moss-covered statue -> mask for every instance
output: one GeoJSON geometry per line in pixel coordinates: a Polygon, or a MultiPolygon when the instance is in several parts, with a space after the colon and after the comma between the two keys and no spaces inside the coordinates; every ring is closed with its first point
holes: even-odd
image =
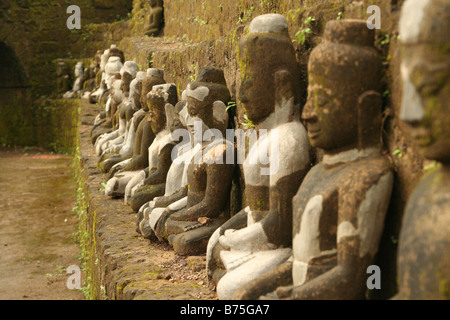
{"type": "Polygon", "coordinates": [[[374,31],[367,28],[365,21],[353,20],[335,20],[327,23],[322,43],[311,52],[308,65],[308,99],[301,116],[307,124],[308,136],[312,146],[323,149],[324,153],[323,160],[309,171],[293,200],[293,220],[292,259],[249,283],[249,287],[236,294],[234,298],[256,298],[268,291],[273,291],[264,298],[287,299],[364,299],[367,288],[367,268],[372,265],[377,252],[392,189],[393,175],[389,161],[381,153],[380,135],[382,106],[380,77],[381,73],[380,59],[373,45],[374,31]]]}
{"type": "Polygon", "coordinates": [[[431,172],[427,173],[413,191],[407,203],[400,232],[398,252],[398,294],[397,299],[450,299],[450,121],[450,2],[446,0],[409,0],[403,4],[400,22],[400,37],[402,53],[401,71],[403,83],[403,96],[400,118],[410,124],[412,134],[425,158],[436,161],[437,167],[431,172]]]}
{"type": "MultiPolygon", "coordinates": [[[[110,57],[119,57],[121,64],[124,64],[125,60],[124,54],[122,50],[118,49],[116,45],[112,44],[109,48],[104,51],[100,56],[100,69],[97,75],[97,81],[99,82],[97,90],[96,90],[89,95],[89,101],[92,103],[102,103],[102,100],[107,100],[107,96],[108,90],[107,81],[108,75],[107,77],[106,66],[110,57]]],[[[102,115],[104,119],[104,114],[102,114],[102,115]]],[[[96,54],[97,59],[98,61],[98,57],[96,54]]]]}
{"type": "MultiPolygon", "coordinates": [[[[167,174],[165,185],[164,195],[160,197],[156,197],[151,201],[142,205],[139,209],[137,217],[137,232],[141,234],[148,239],[155,239],[155,234],[150,225],[149,216],[154,209],[159,210],[163,210],[170,205],[186,197],[188,192],[187,181],[187,170],[194,154],[192,151],[192,146],[189,138],[179,141],[172,152],[174,158],[167,174]]],[[[172,112],[168,114],[166,108],[166,115],[171,123],[170,128],[173,134],[173,138],[177,138],[176,133],[176,129],[187,129],[186,124],[189,116],[187,110],[186,91],[183,91],[181,100],[177,103],[172,112]]]]}
{"type": "MultiPolygon", "coordinates": [[[[105,150],[110,147],[117,146],[124,142],[127,124],[127,111],[128,112],[132,111],[129,99],[130,84],[139,70],[138,65],[133,61],[127,61],[122,67],[120,71],[121,79],[114,82],[111,91],[111,111],[113,122],[113,127],[118,128],[110,133],[101,135],[97,140],[95,144],[95,147],[97,155],[102,155],[105,150]],[[116,118],[118,121],[118,126],[115,120],[116,118]]],[[[131,113],[128,118],[132,117],[131,113]]]]}
{"type": "Polygon", "coordinates": [[[64,99],[69,99],[78,97],[78,95],[82,89],[83,87],[83,78],[84,74],[83,63],[81,62],[77,62],[74,68],[75,81],[71,90],[67,91],[63,96],[64,99]]]}
{"type": "Polygon", "coordinates": [[[110,56],[105,66],[104,78],[102,81],[102,85],[104,89],[101,94],[98,101],[101,104],[105,103],[105,110],[101,112],[96,118],[92,129],[90,134],[92,143],[95,144],[100,135],[111,132],[116,128],[114,127],[115,121],[114,117],[115,113],[114,107],[116,103],[111,94],[112,83],[116,79],[121,79],[120,72],[123,65],[120,57],[115,55],[116,56],[110,56]]]}
{"type": "Polygon", "coordinates": [[[152,87],[154,88],[147,95],[147,101],[149,112],[149,116],[148,120],[151,124],[152,130],[155,134],[155,138],[150,147],[148,152],[149,156],[147,168],[137,175],[127,184],[124,197],[125,202],[129,204],[134,211],[138,212],[139,208],[145,203],[151,201],[154,197],[163,195],[168,171],[172,163],[172,150],[176,143],[172,139],[172,133],[171,129],[173,117],[174,106],[178,102],[177,93],[177,89],[175,84],[163,84],[152,87]]]}
{"type": "Polygon", "coordinates": [[[255,17],[249,27],[249,33],[240,41],[238,54],[241,76],[239,99],[243,104],[247,117],[255,125],[258,138],[254,142],[250,139],[248,154],[243,164],[246,202],[248,206],[215,231],[208,244],[207,262],[208,275],[213,283],[217,283],[217,292],[220,299],[229,299],[236,290],[246,286],[246,283],[287,260],[291,256],[292,206],[292,199],[305,175],[310,168],[310,148],[305,128],[300,121],[302,91],[300,81],[300,74],[291,40],[288,33],[288,25],[286,19],[278,14],[269,14],[255,17]]]}
{"type": "Polygon", "coordinates": [[[150,11],[149,22],[145,26],[144,34],[148,36],[156,36],[160,33],[163,23],[164,18],[163,5],[163,0],[150,0],[151,12],[150,11]]]}
{"type": "MultiPolygon", "coordinates": [[[[227,159],[227,152],[234,154],[234,147],[233,143],[225,139],[225,131],[228,126],[228,115],[226,109],[226,103],[231,100],[222,69],[211,67],[201,68],[197,81],[189,84],[186,89],[187,109],[186,125],[189,132],[193,156],[184,160],[188,161],[187,174],[187,196],[170,204],[165,208],[154,208],[150,214],[149,221],[151,226],[160,240],[168,240],[177,254],[186,255],[201,254],[205,252],[208,240],[215,229],[228,219],[229,215],[228,202],[235,164],[234,159],[227,159]]],[[[168,198],[163,196],[154,202],[159,206],[168,198]]]]}
{"type": "Polygon", "coordinates": [[[66,64],[62,59],[58,59],[56,63],[57,86],[57,93],[59,94],[63,94],[68,91],[69,91],[70,87],[70,74],[66,64]]]}
{"type": "MultiPolygon", "coordinates": [[[[137,129],[133,149],[133,156],[129,159],[123,161],[112,166],[107,177],[108,181],[105,190],[105,194],[114,197],[123,197],[125,193],[125,188],[129,181],[137,174],[148,167],[149,153],[149,148],[155,138],[155,134],[152,129],[150,121],[141,120],[137,129]]],[[[152,90],[153,86],[166,83],[164,79],[164,71],[161,69],[151,68],[147,70],[147,77],[142,81],[141,98],[141,104],[142,108],[146,113],[146,118],[148,115],[147,94],[152,90]]]]}
{"type": "Polygon", "coordinates": [[[99,169],[107,174],[113,165],[128,159],[132,157],[133,153],[134,140],[135,138],[137,129],[141,120],[145,118],[145,111],[141,109],[140,99],[142,86],[142,82],[147,75],[147,72],[139,71],[136,75],[135,79],[132,80],[130,86],[130,90],[128,98],[125,102],[125,107],[120,112],[120,117],[126,119],[126,130],[123,141],[121,144],[107,148],[100,157],[98,164],[99,169]]]}

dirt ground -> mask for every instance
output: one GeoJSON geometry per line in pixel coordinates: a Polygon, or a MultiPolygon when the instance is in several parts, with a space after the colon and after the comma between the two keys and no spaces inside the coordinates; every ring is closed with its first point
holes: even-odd
{"type": "Polygon", "coordinates": [[[66,274],[67,267],[71,265],[81,265],[78,259],[79,247],[75,241],[74,235],[77,230],[77,220],[76,213],[72,212],[76,199],[75,186],[71,166],[72,157],[54,154],[35,148],[0,148],[0,245],[1,249],[0,260],[0,300],[83,300],[85,295],[79,290],[69,290],[66,283],[70,275],[66,274]]]}

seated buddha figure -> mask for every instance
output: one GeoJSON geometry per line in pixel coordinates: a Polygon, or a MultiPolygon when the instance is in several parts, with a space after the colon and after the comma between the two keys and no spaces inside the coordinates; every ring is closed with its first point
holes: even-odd
{"type": "Polygon", "coordinates": [[[63,94],[69,91],[70,81],[70,75],[66,64],[63,59],[58,59],[56,63],[57,86],[57,93],[59,94],[63,94]]]}
{"type": "Polygon", "coordinates": [[[120,118],[125,119],[126,125],[126,129],[123,141],[121,144],[111,146],[105,149],[99,160],[98,166],[102,172],[109,172],[112,166],[120,162],[128,159],[132,157],[134,141],[137,128],[140,122],[145,116],[145,111],[141,109],[140,98],[142,86],[142,82],[147,75],[147,72],[141,71],[136,73],[136,78],[131,81],[130,86],[130,92],[128,98],[123,103],[123,107],[120,111],[120,118]]]}
{"type": "Polygon", "coordinates": [[[407,201],[401,227],[398,245],[397,267],[398,289],[397,299],[418,300],[450,300],[450,125],[450,40],[449,36],[450,24],[450,3],[445,0],[409,0],[403,4],[399,26],[402,53],[401,72],[403,83],[403,95],[400,116],[401,120],[409,124],[412,136],[417,143],[420,153],[427,159],[436,161],[436,167],[428,171],[415,188],[407,201]]]}
{"type": "Polygon", "coordinates": [[[177,93],[177,89],[175,84],[163,84],[152,87],[154,88],[147,95],[147,103],[149,111],[149,116],[148,120],[151,124],[152,130],[155,134],[155,138],[148,150],[149,159],[148,160],[148,167],[133,178],[127,185],[125,190],[124,201],[129,204],[136,213],[144,203],[152,200],[155,196],[159,196],[163,195],[165,186],[166,176],[172,162],[172,150],[175,144],[172,140],[172,133],[170,129],[171,124],[167,121],[172,117],[166,115],[173,113],[173,106],[178,102],[177,93]],[[137,188],[138,192],[134,195],[137,188]]]}
{"type": "MultiPolygon", "coordinates": [[[[191,83],[186,87],[187,107],[188,115],[186,119],[186,125],[189,132],[194,154],[187,167],[187,196],[169,205],[165,208],[154,208],[150,214],[149,222],[159,240],[168,240],[178,255],[192,255],[205,253],[208,240],[214,230],[229,218],[228,202],[235,165],[234,158],[227,162],[227,152],[234,154],[234,144],[224,138],[228,123],[228,114],[226,110],[226,103],[231,100],[222,70],[214,67],[206,67],[200,71],[199,80],[204,80],[191,83]]],[[[159,198],[155,201],[159,203],[159,198]]]]}
{"type": "Polygon", "coordinates": [[[121,67],[120,74],[121,78],[120,81],[116,81],[113,86],[111,92],[111,96],[114,101],[114,107],[111,106],[111,111],[114,115],[113,119],[118,119],[118,128],[110,133],[101,135],[97,140],[95,144],[96,152],[98,155],[102,155],[107,148],[121,144],[123,141],[125,136],[127,123],[126,114],[126,110],[130,107],[128,103],[129,99],[130,84],[139,70],[138,65],[133,61],[128,61],[121,67]]]}
{"type": "Polygon", "coordinates": [[[182,136],[176,136],[177,129],[182,129],[186,130],[186,123],[188,115],[187,108],[187,103],[185,93],[187,91],[183,91],[182,98],[175,106],[172,113],[166,107],[166,115],[170,124],[170,128],[174,142],[178,141],[172,152],[173,160],[166,177],[163,196],[154,197],[152,201],[146,203],[139,208],[137,219],[137,232],[141,234],[148,239],[154,239],[155,235],[149,224],[149,215],[153,209],[159,210],[163,210],[171,204],[186,197],[187,195],[187,168],[194,154],[190,140],[190,138],[178,140],[176,138],[182,138],[182,136]]]}
{"type": "Polygon", "coordinates": [[[121,79],[120,72],[123,65],[119,56],[111,56],[105,66],[105,79],[103,83],[104,90],[98,101],[101,105],[105,104],[105,110],[99,114],[95,120],[94,125],[91,131],[91,141],[94,145],[99,136],[105,133],[109,133],[115,130],[115,110],[116,100],[111,96],[112,84],[115,80],[121,79]]]}
{"type": "Polygon", "coordinates": [[[84,73],[83,64],[82,62],[77,62],[77,63],[74,68],[75,81],[71,90],[64,93],[63,98],[67,99],[76,98],[79,92],[82,90],[83,86],[84,73]]]}
{"type": "Polygon", "coordinates": [[[150,0],[151,11],[150,13],[148,25],[145,26],[144,34],[148,36],[157,36],[159,33],[162,27],[164,17],[163,12],[163,1],[161,0],[150,0]]]}
{"type": "Polygon", "coordinates": [[[382,234],[393,183],[393,172],[389,161],[381,152],[381,114],[382,110],[381,87],[381,63],[374,45],[374,30],[367,29],[366,20],[336,20],[327,22],[322,41],[311,53],[308,64],[308,98],[301,117],[306,123],[309,139],[312,146],[323,150],[323,159],[308,172],[292,202],[293,208],[292,259],[253,280],[244,288],[235,293],[233,298],[238,299],[266,298],[283,299],[364,299],[367,288],[367,268],[373,264],[382,234]]]}
{"type": "Polygon", "coordinates": [[[269,14],[256,17],[250,24],[248,35],[241,40],[238,49],[238,58],[240,63],[241,81],[238,98],[243,105],[246,115],[256,127],[257,141],[249,144],[248,154],[243,164],[243,171],[245,186],[246,207],[217,229],[209,241],[207,256],[208,275],[212,283],[217,284],[217,292],[220,299],[229,299],[235,291],[252,279],[286,261],[291,255],[292,209],[292,199],[310,166],[310,148],[305,128],[300,121],[301,103],[303,92],[301,88],[299,67],[295,56],[295,52],[288,34],[288,25],[286,19],[278,14],[269,14]],[[261,157],[265,153],[269,155],[268,160],[261,157]]]}
{"type": "MultiPolygon", "coordinates": [[[[155,135],[151,127],[151,122],[145,119],[141,120],[137,129],[133,149],[133,157],[118,163],[112,166],[107,176],[108,181],[105,190],[105,195],[116,197],[123,197],[125,193],[125,187],[132,178],[142,170],[148,167],[148,150],[154,139],[155,135]]],[[[164,71],[161,69],[151,68],[147,70],[147,77],[142,81],[141,100],[141,105],[146,114],[145,116],[148,120],[148,115],[147,94],[152,90],[153,86],[166,83],[164,79],[164,71]]]]}

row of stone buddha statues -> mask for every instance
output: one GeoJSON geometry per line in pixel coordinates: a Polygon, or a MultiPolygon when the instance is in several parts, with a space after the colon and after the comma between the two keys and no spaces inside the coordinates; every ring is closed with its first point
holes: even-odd
{"type": "MultiPolygon", "coordinates": [[[[265,14],[253,19],[237,50],[241,76],[237,99],[258,132],[264,130],[247,149],[242,167],[246,207],[230,217],[230,194],[233,178],[240,166],[226,157],[236,144],[216,134],[212,140],[207,130],[223,133],[231,128],[227,105],[231,98],[222,70],[212,66],[203,67],[195,80],[182,89],[164,80],[164,70],[155,68],[140,72],[136,62],[124,61],[122,52],[113,46],[98,56],[101,86],[90,94],[89,99],[105,103],[106,109],[96,118],[91,135],[101,170],[107,174],[105,194],[112,197],[122,197],[137,214],[137,232],[151,241],[168,242],[179,255],[197,255],[206,253],[208,279],[216,288],[219,299],[364,299],[367,291],[367,268],[375,263],[393,187],[394,173],[388,158],[383,153],[380,135],[382,123],[381,62],[374,46],[374,31],[368,28],[364,20],[336,20],[327,23],[321,44],[314,48],[308,59],[308,93],[301,91],[300,72],[285,17],[278,14],[265,14]],[[276,145],[278,149],[269,149],[269,161],[260,162],[261,145],[276,145]],[[311,148],[324,152],[320,162],[311,167],[311,148]],[[302,97],[308,97],[302,106],[302,97]]],[[[427,1],[409,0],[404,4],[400,21],[403,91],[401,119],[409,123],[419,142],[425,158],[439,161],[439,167],[421,181],[408,201],[404,214],[398,249],[398,293],[395,298],[404,299],[449,298],[450,280],[450,198],[450,113],[448,102],[450,91],[450,42],[448,37],[450,6],[446,0],[427,1]]]]}

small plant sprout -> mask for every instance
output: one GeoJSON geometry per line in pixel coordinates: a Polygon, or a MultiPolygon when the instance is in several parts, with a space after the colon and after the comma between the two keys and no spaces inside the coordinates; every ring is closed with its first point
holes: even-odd
{"type": "Polygon", "coordinates": [[[244,118],[245,122],[242,122],[241,125],[243,125],[245,129],[250,129],[255,127],[254,123],[248,118],[246,114],[244,114],[244,118]]]}
{"type": "Polygon", "coordinates": [[[400,149],[396,149],[393,153],[393,155],[397,156],[398,158],[402,158],[403,154],[401,150],[400,149]]]}
{"type": "Polygon", "coordinates": [[[234,101],[229,101],[227,105],[226,110],[227,111],[231,108],[235,108],[236,106],[236,102],[234,101]]]}
{"type": "Polygon", "coordinates": [[[311,17],[308,17],[304,22],[304,28],[299,30],[294,36],[296,38],[292,41],[295,42],[296,42],[301,45],[305,43],[307,34],[312,34],[313,32],[311,28],[306,26],[310,25],[316,21],[315,18],[311,17]]]}

